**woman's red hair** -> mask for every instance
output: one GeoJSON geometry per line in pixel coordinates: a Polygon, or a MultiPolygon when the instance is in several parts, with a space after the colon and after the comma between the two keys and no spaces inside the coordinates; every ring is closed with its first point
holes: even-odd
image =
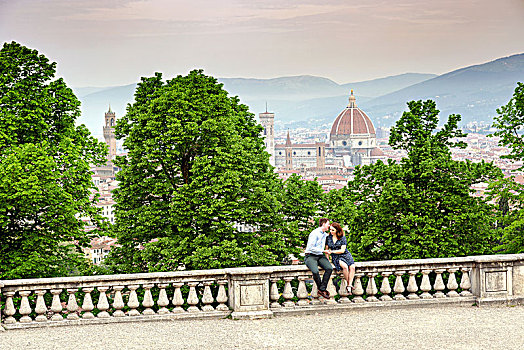
{"type": "Polygon", "coordinates": [[[331,226],[335,228],[336,232],[335,232],[337,239],[341,239],[345,234],[340,224],[339,224],[335,222],[331,223],[331,226]]]}

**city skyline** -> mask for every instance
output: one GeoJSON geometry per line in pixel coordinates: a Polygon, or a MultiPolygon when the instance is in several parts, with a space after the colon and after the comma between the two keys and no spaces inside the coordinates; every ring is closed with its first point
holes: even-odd
{"type": "Polygon", "coordinates": [[[190,69],[203,68],[206,74],[220,77],[269,78],[298,75],[313,75],[329,78],[338,83],[355,82],[410,72],[440,74],[460,68],[523,52],[521,35],[524,31],[524,1],[508,0],[493,6],[493,2],[481,0],[464,3],[448,0],[439,2],[408,0],[392,4],[381,0],[363,2],[349,1],[213,1],[197,0],[192,2],[159,0],[149,1],[120,0],[116,1],[21,0],[16,2],[0,0],[0,41],[16,41],[35,49],[57,63],[57,72],[71,87],[124,85],[139,81],[141,76],[151,76],[158,70],[167,77],[187,73],[190,69]]]}

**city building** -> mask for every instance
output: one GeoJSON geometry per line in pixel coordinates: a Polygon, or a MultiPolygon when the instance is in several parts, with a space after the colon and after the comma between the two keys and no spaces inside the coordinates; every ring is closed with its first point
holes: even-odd
{"type": "Polygon", "coordinates": [[[367,165],[374,163],[378,160],[385,160],[386,158],[381,149],[377,147],[376,135],[375,128],[371,120],[364,111],[357,107],[356,100],[352,89],[349,98],[349,104],[342,110],[333,123],[330,134],[330,147],[327,151],[332,155],[334,159],[344,159],[344,166],[367,165]]]}
{"type": "Polygon", "coordinates": [[[113,160],[116,155],[116,139],[115,135],[116,117],[115,112],[112,111],[109,105],[109,110],[105,114],[105,123],[103,127],[103,134],[105,141],[108,146],[108,159],[109,161],[113,160]]]}
{"type": "Polygon", "coordinates": [[[260,123],[263,127],[263,133],[265,145],[266,149],[270,155],[269,163],[273,166],[275,166],[275,155],[274,132],[274,113],[267,112],[267,105],[265,113],[260,113],[259,116],[260,123]]]}
{"type": "Polygon", "coordinates": [[[325,168],[325,150],[328,144],[321,142],[310,143],[308,144],[292,143],[288,131],[287,139],[285,144],[275,144],[274,150],[275,156],[275,165],[277,169],[291,170],[296,169],[321,168],[325,168]]]}
{"type": "Polygon", "coordinates": [[[356,104],[356,99],[351,89],[348,105],[338,114],[333,123],[329,135],[310,143],[292,142],[288,131],[286,143],[270,145],[274,140],[273,128],[274,122],[274,113],[265,112],[259,114],[261,124],[263,125],[267,151],[274,156],[274,165],[279,171],[286,170],[312,171],[325,175],[344,172],[344,168],[353,167],[357,165],[368,165],[387,158],[383,151],[378,147],[376,131],[372,121],[356,104]],[[266,131],[271,129],[271,135],[266,131]]]}

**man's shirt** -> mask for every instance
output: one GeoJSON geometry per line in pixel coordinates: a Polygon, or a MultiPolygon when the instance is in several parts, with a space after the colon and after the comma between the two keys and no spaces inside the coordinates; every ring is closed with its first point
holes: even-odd
{"type": "Polygon", "coordinates": [[[327,235],[323,230],[319,227],[312,231],[309,235],[305,253],[308,254],[322,255],[325,247],[325,242],[327,235]]]}

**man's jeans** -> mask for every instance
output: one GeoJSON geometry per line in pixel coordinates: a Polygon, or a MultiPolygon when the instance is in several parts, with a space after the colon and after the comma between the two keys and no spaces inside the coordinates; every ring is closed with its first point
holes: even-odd
{"type": "Polygon", "coordinates": [[[327,285],[329,281],[333,269],[331,264],[328,259],[324,255],[320,255],[306,254],[305,263],[308,268],[312,271],[313,278],[317,286],[318,290],[324,291],[327,289],[327,285]],[[322,280],[320,279],[319,266],[325,270],[322,280]]]}

